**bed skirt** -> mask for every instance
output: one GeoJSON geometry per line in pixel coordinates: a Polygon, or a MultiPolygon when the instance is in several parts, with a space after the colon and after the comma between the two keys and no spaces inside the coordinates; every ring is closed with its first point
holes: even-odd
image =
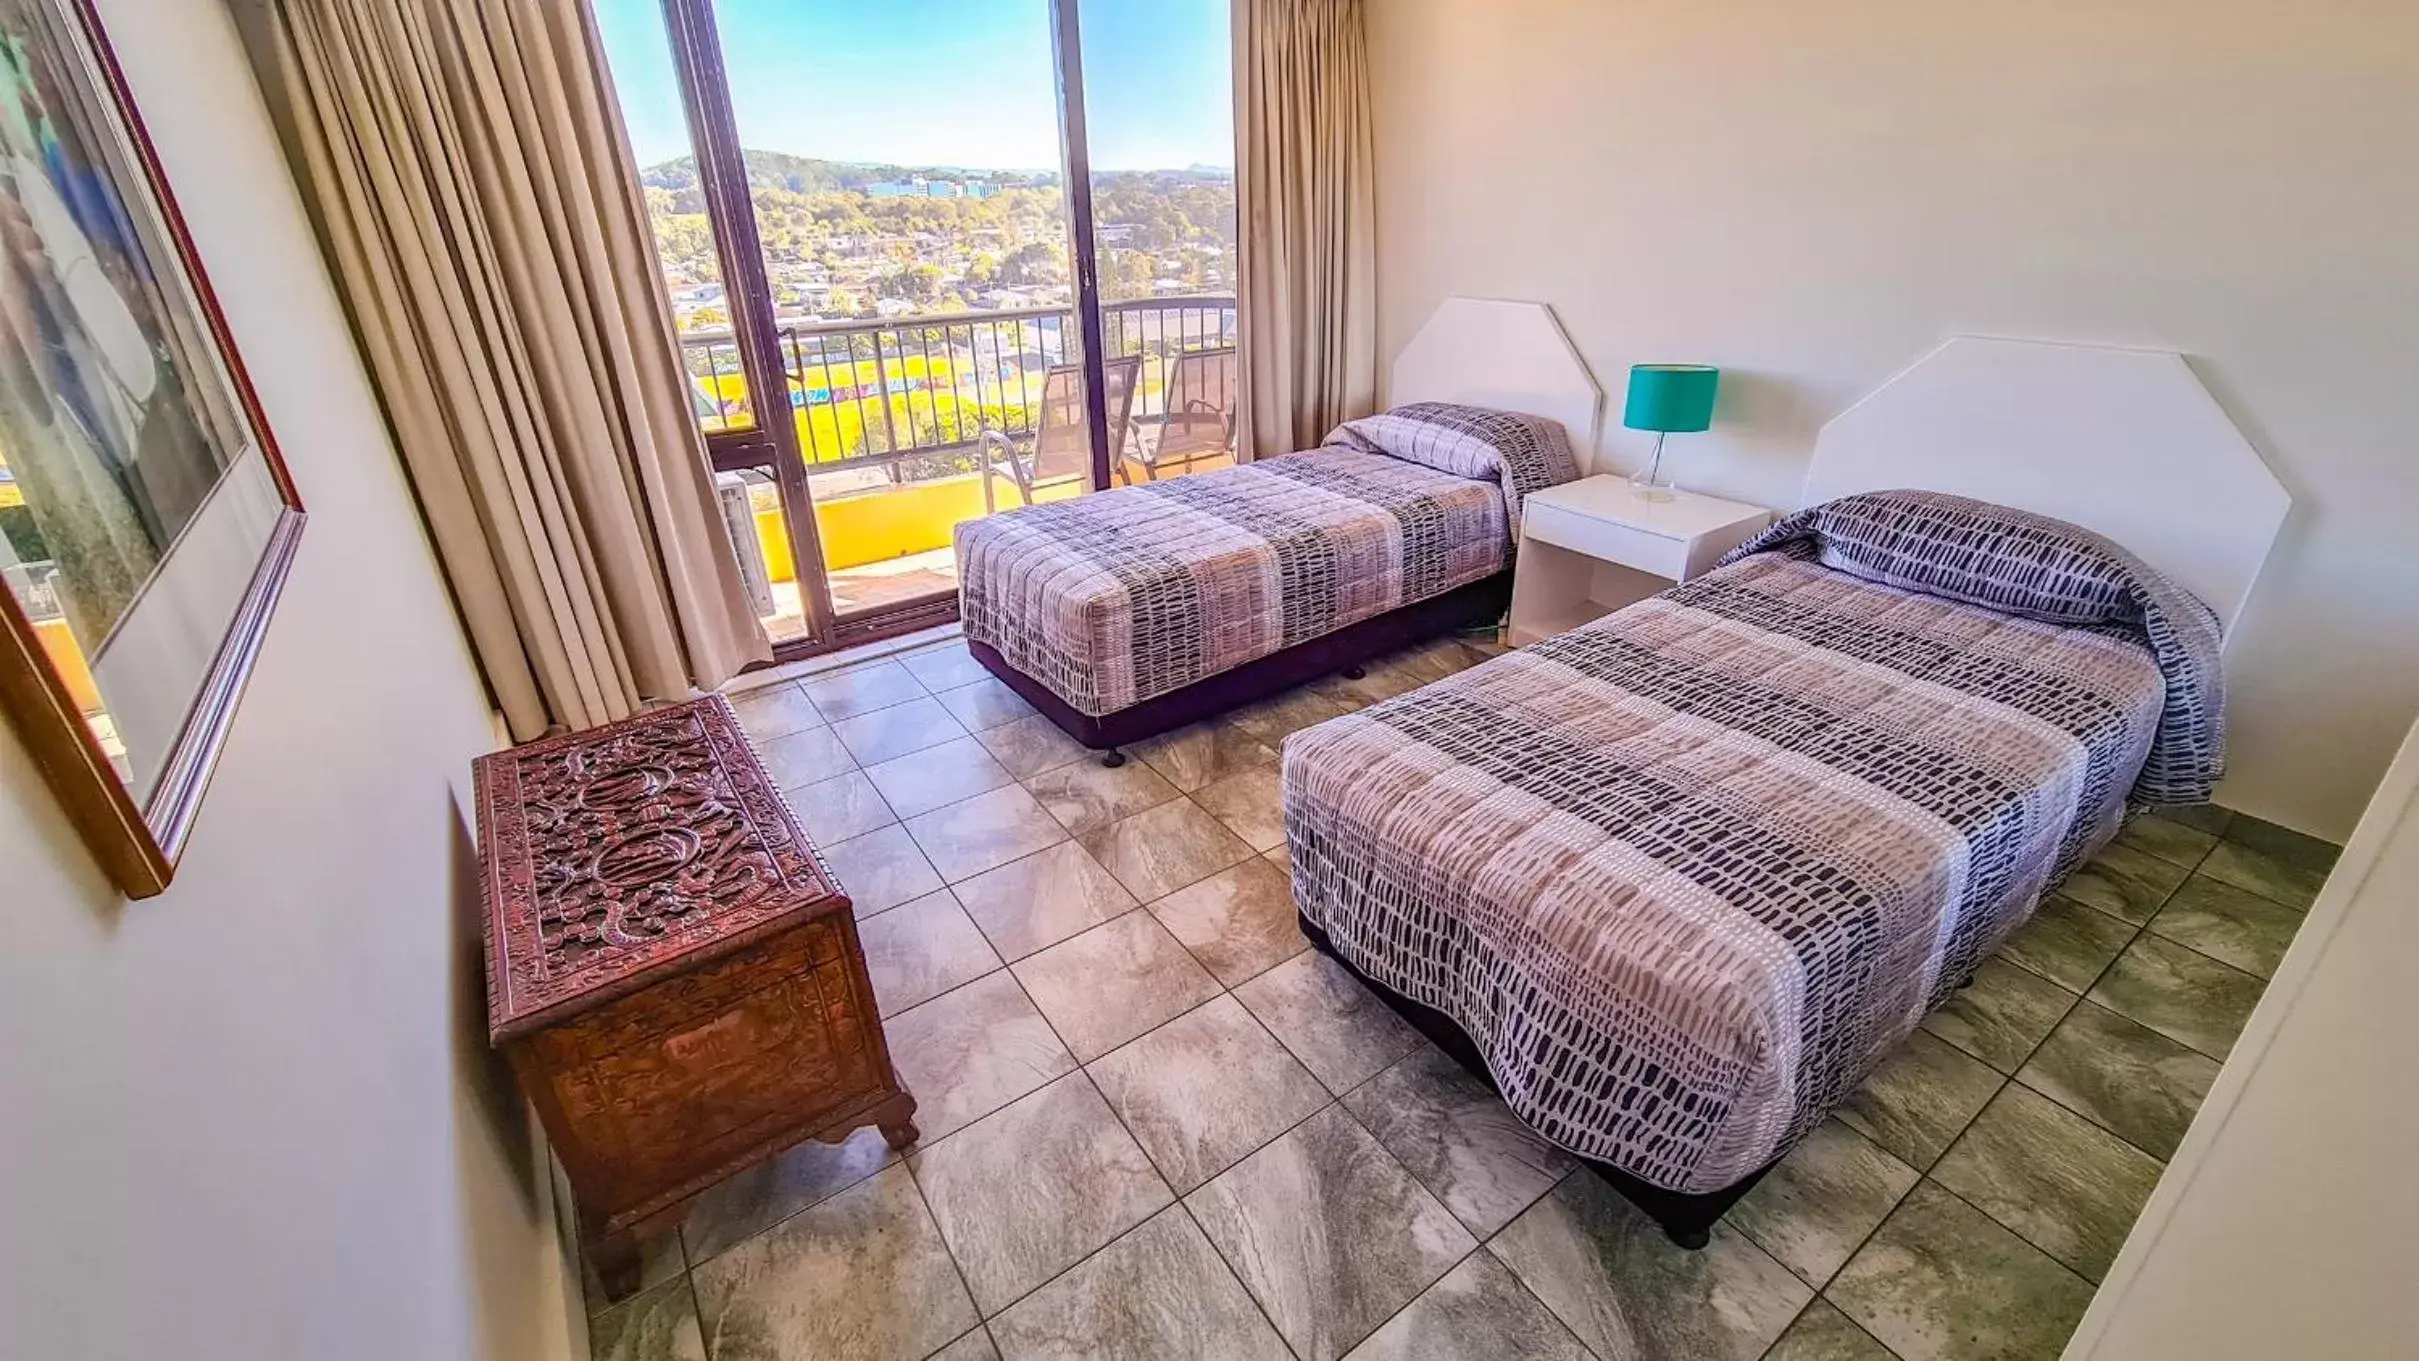
{"type": "Polygon", "coordinates": [[[1173,730],[1456,629],[1500,619],[1509,604],[1513,573],[1508,569],[1432,597],[1360,621],[1124,709],[1096,717],[1080,713],[1039,681],[1013,668],[995,648],[970,638],[966,641],[972,655],[1004,683],[1079,742],[1094,750],[1109,750],[1173,730]]]}

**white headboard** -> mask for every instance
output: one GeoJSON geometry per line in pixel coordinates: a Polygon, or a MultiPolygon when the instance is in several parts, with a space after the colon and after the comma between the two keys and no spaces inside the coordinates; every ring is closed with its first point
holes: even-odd
{"type": "Polygon", "coordinates": [[[1541,303],[1456,297],[1446,299],[1394,360],[1387,402],[1398,405],[1421,401],[1447,401],[1492,407],[1556,419],[1564,425],[1582,472],[1593,471],[1603,412],[1604,394],[1549,308],[1541,303]]]}
{"type": "Polygon", "coordinates": [[[1866,490],[1909,487],[1975,497],[2077,523],[2117,541],[2209,603],[2229,629],[2242,609],[2292,500],[2180,355],[2166,352],[1957,336],[1825,424],[1818,437],[1802,493],[1805,506],[1866,490]]]}

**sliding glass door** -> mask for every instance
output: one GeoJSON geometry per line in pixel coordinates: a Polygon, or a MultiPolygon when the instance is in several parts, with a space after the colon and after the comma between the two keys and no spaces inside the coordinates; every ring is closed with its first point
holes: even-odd
{"type": "Polygon", "coordinates": [[[634,146],[696,398],[748,576],[784,652],[811,650],[946,620],[955,614],[953,527],[968,518],[1222,464],[1231,449],[1234,210],[1224,0],[593,0],[634,146]]]}

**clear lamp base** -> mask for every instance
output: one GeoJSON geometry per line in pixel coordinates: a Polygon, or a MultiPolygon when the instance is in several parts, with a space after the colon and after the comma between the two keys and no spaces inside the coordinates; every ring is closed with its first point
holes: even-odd
{"type": "Polygon", "coordinates": [[[1643,501],[1654,503],[1665,503],[1675,499],[1675,489],[1669,481],[1657,480],[1646,473],[1639,473],[1629,478],[1629,485],[1633,495],[1643,501]]]}

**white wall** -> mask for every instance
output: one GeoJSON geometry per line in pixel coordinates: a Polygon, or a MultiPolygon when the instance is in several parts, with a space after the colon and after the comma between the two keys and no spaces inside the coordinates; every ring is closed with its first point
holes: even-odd
{"type": "Polygon", "coordinates": [[[2131,1234],[2066,1354],[2075,1361],[2228,1361],[2409,1356],[2419,1327],[2419,1293],[2411,1289],[2419,1256],[2419,1091],[2419,844],[2419,730],[2415,730],[2266,991],[2189,1133],[2131,1234]]]}
{"type": "Polygon", "coordinates": [[[0,1304],[10,1356],[89,1358],[342,1358],[359,1361],[568,1356],[571,1327],[522,1108],[483,1042],[466,767],[492,740],[485,702],[226,13],[196,0],[103,0],[102,10],[311,513],[294,572],[175,885],[155,900],[122,903],[89,861],[13,735],[0,731],[0,1304]]]}
{"type": "Polygon", "coordinates": [[[1381,345],[1388,361],[1441,299],[1454,293],[1550,301],[1609,393],[1607,466],[1631,467],[1645,439],[1617,427],[1626,366],[1639,361],[1713,362],[1726,371],[1715,431],[1673,439],[1682,485],[1790,506],[1820,423],[1950,334],[1973,333],[2170,348],[2185,353],[2298,500],[2235,642],[2232,805],[2337,840],[2348,831],[2419,702],[2419,131],[2419,6],[2405,0],[2053,0],[1991,5],[1915,0],[1485,0],[1370,0],[1368,24],[1376,114],[1381,345]]]}

